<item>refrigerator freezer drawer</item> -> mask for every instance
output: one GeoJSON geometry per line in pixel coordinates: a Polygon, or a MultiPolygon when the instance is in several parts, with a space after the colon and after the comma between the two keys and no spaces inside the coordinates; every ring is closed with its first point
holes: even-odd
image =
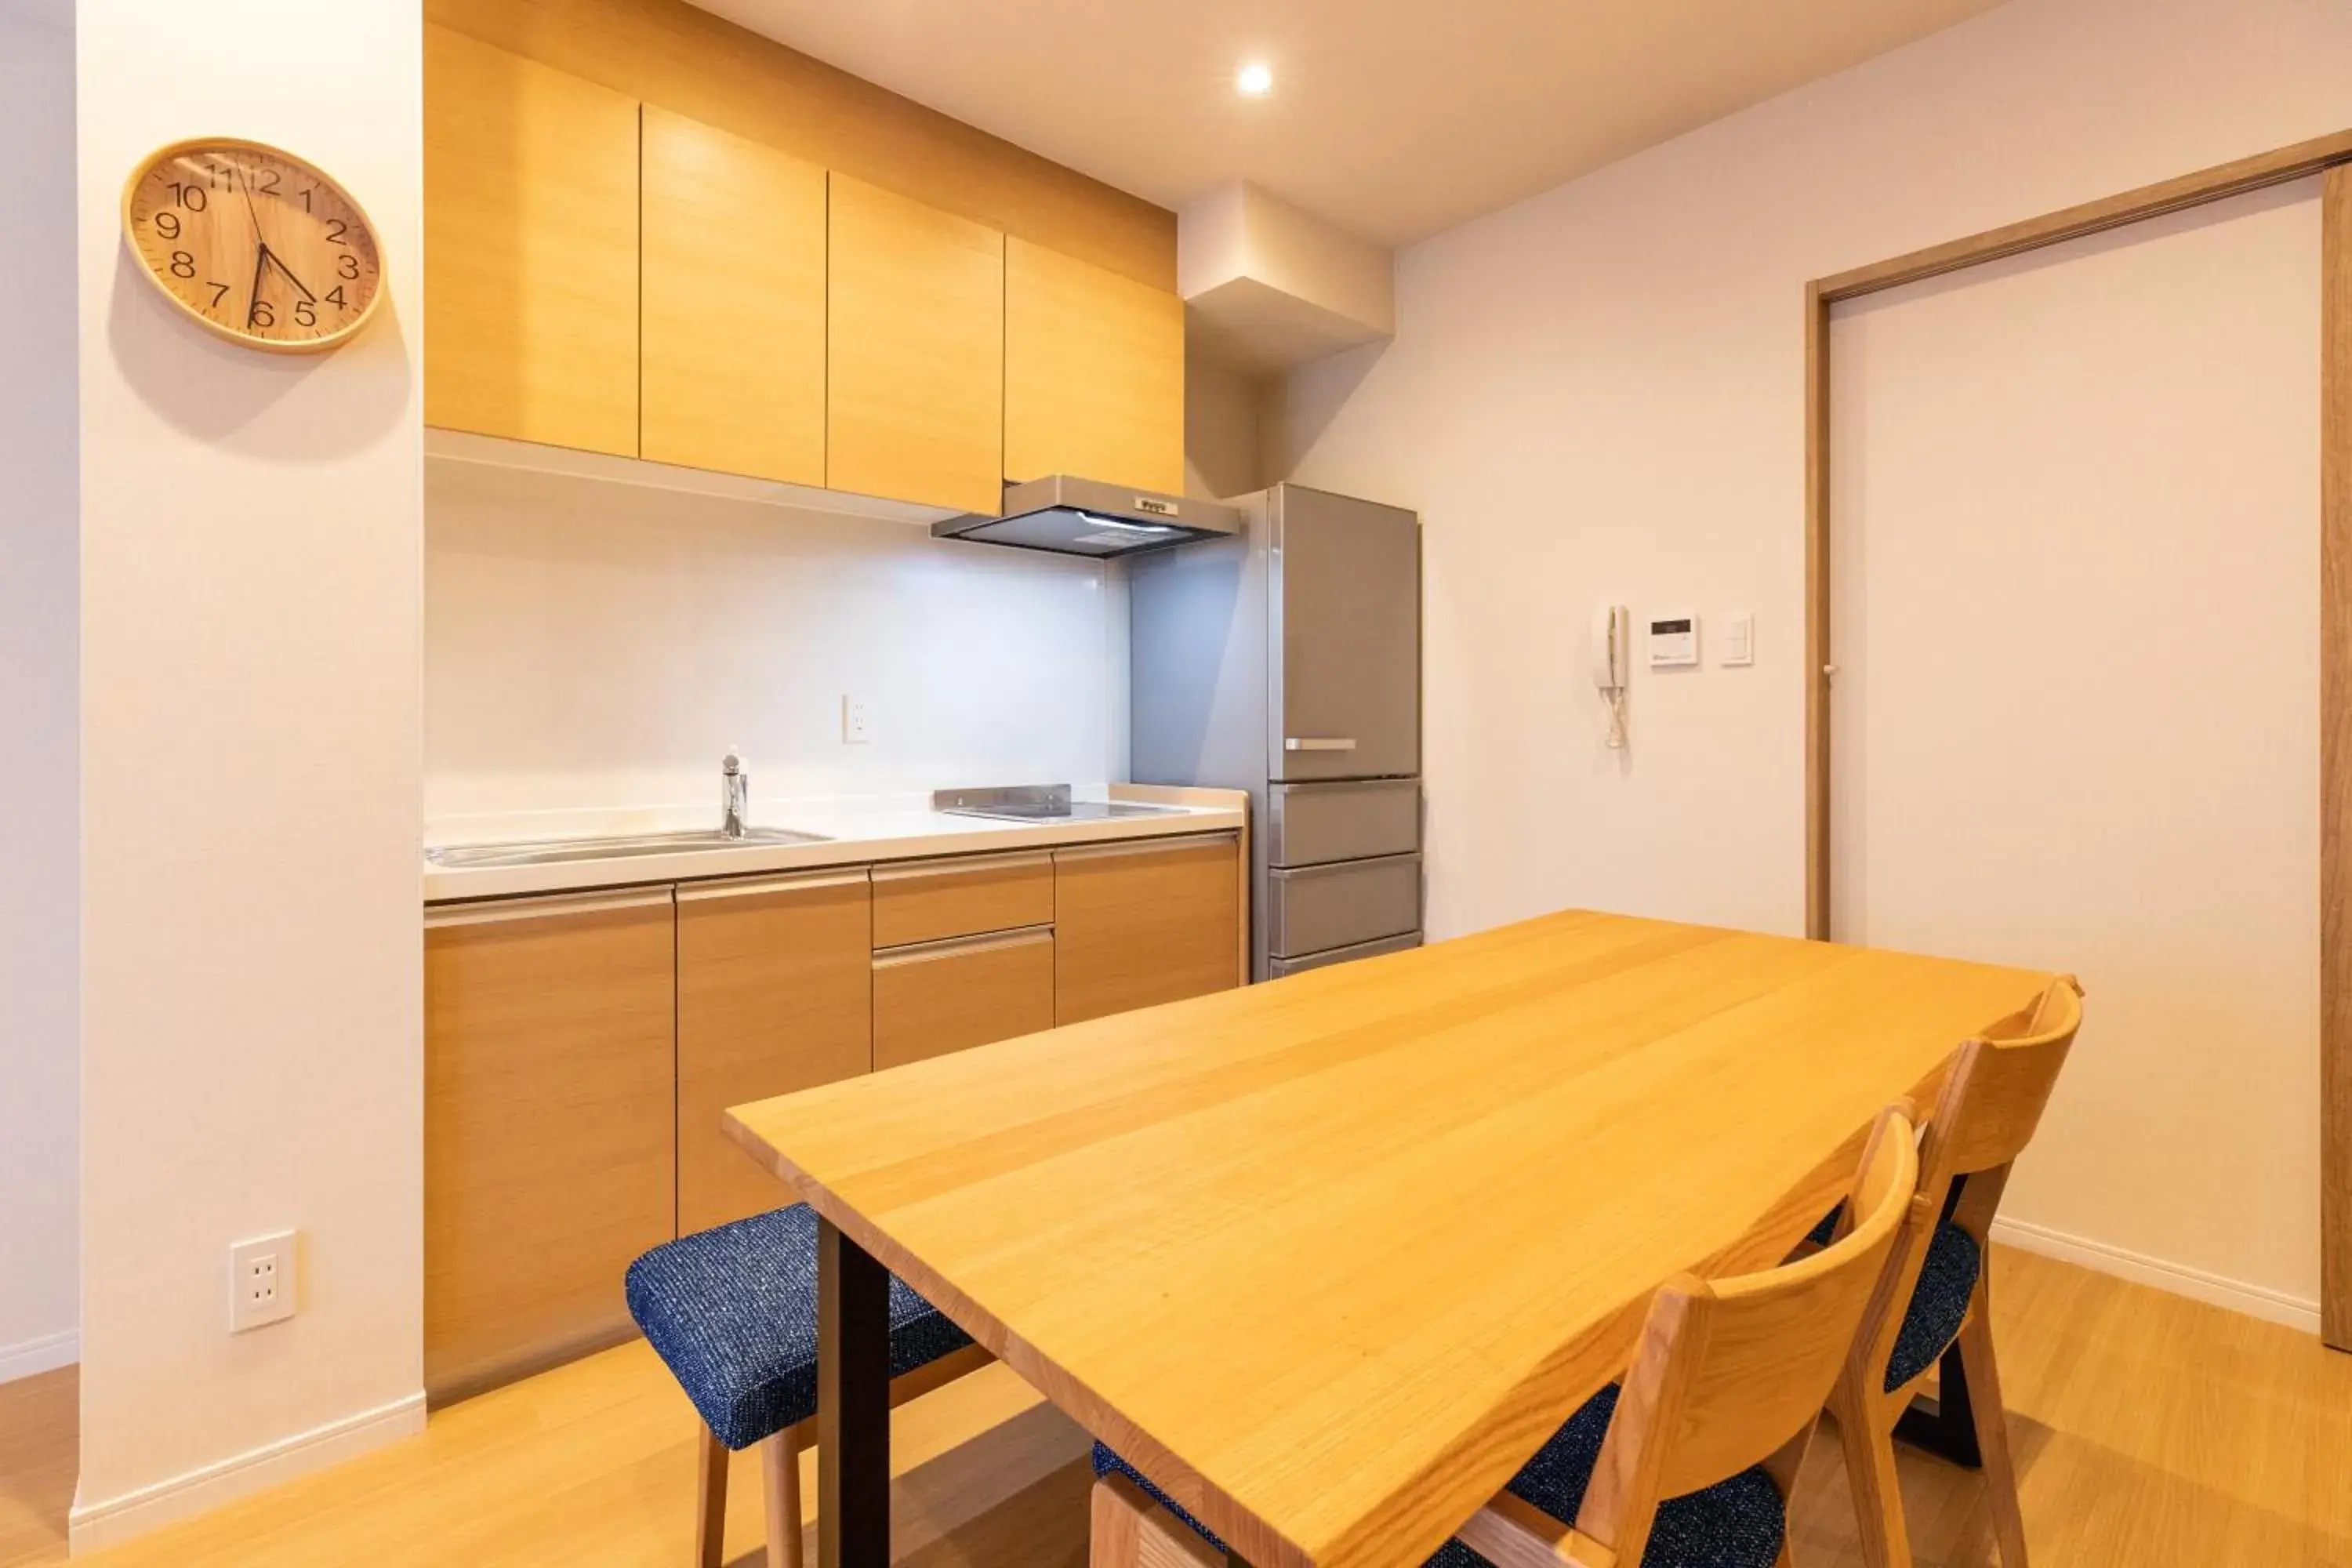
{"type": "Polygon", "coordinates": [[[1423,942],[1423,932],[1416,931],[1293,958],[1272,960],[1269,965],[1269,978],[1278,979],[1287,975],[1360,959],[1418,948],[1423,942]]]}
{"type": "Polygon", "coordinates": [[[1265,919],[1268,955],[1274,959],[1293,958],[1414,931],[1420,928],[1421,857],[1412,854],[1297,868],[1269,870],[1265,919]]]}
{"type": "Polygon", "coordinates": [[[1265,831],[1268,863],[1276,867],[1305,867],[1345,860],[1412,853],[1420,848],[1420,787],[1417,778],[1319,784],[1276,784],[1270,787],[1265,831]]]}

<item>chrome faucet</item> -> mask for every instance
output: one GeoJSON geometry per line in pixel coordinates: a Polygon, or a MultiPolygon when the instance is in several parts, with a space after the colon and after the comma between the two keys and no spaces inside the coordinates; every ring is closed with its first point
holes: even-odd
{"type": "Polygon", "coordinates": [[[743,771],[739,754],[730,751],[722,761],[722,816],[720,833],[725,837],[737,839],[745,838],[748,795],[748,774],[743,771]]]}

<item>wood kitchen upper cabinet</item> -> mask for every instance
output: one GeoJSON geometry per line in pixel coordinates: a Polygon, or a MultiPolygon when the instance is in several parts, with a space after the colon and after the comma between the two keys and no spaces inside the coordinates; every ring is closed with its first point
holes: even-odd
{"type": "Polygon", "coordinates": [[[1003,466],[1005,478],[1018,481],[1062,472],[1174,494],[1183,489],[1184,316],[1181,298],[1014,237],[1005,239],[1005,309],[1003,466]]]}
{"type": "Polygon", "coordinates": [[[1233,835],[1156,839],[1055,850],[1055,1023],[1063,1025],[1235,986],[1241,983],[1242,908],[1238,841],[1233,835]]]}
{"type": "Polygon", "coordinates": [[[643,306],[642,457],[650,459],[815,487],[825,483],[826,173],[823,168],[648,104],[643,119],[643,306]]]}
{"type": "Polygon", "coordinates": [[[435,911],[425,930],[425,1377],[429,1394],[445,1401],[625,1337],[632,1330],[622,1290],[623,1272],[636,1255],[673,1236],[673,907],[669,888],[627,894],[528,900],[435,911]]]}
{"type": "Polygon", "coordinates": [[[771,879],[688,885],[678,889],[677,1050],[677,1222],[683,1235],[793,1202],[781,1180],[760,1166],[723,1131],[722,1112],[732,1105],[781,1095],[867,1071],[872,1060],[870,889],[865,867],[771,879]]]}
{"type": "Polygon", "coordinates": [[[634,457],[638,444],[638,104],[631,98],[439,26],[425,27],[425,421],[437,426],[634,457]]]}
{"type": "Polygon", "coordinates": [[[835,173],[830,180],[826,485],[832,489],[992,513],[1001,508],[1004,402],[1004,245],[1001,232],[835,173]]]}

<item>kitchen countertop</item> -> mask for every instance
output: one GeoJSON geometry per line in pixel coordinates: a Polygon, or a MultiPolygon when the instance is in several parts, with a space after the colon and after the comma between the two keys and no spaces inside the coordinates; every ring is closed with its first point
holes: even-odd
{"type": "Polygon", "coordinates": [[[1054,823],[998,821],[929,811],[798,811],[770,817],[753,810],[753,826],[791,828],[826,836],[824,841],[697,849],[551,864],[448,868],[423,861],[423,899],[427,904],[791,871],[935,857],[1007,852],[1128,839],[1242,829],[1246,824],[1245,792],[1113,785],[1110,800],[1179,806],[1171,815],[1054,823]]]}

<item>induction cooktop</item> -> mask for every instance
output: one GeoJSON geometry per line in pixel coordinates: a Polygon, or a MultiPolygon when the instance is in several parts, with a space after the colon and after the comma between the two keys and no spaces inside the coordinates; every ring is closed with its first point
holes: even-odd
{"type": "Polygon", "coordinates": [[[1069,784],[1044,786],[1017,786],[937,791],[933,796],[933,809],[947,814],[1003,820],[1051,823],[1171,815],[1181,814],[1181,808],[1118,802],[1073,801],[1069,784]]]}

